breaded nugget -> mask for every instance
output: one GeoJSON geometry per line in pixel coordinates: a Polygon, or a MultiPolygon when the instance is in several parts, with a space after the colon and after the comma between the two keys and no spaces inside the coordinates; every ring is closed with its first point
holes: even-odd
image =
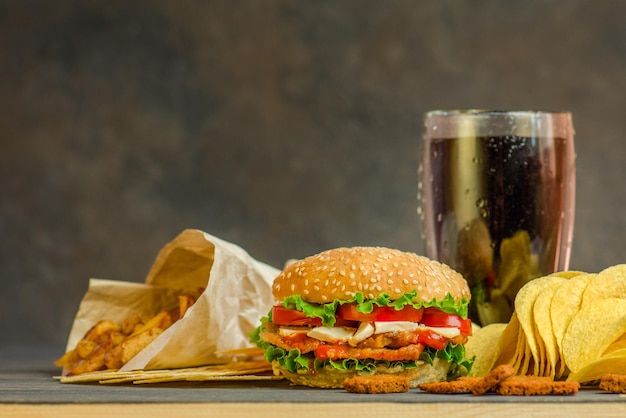
{"type": "Polygon", "coordinates": [[[396,393],[407,392],[409,389],[409,379],[405,376],[381,375],[375,376],[356,376],[346,379],[343,384],[345,390],[352,393],[365,393],[369,394],[380,393],[396,393]]]}
{"type": "Polygon", "coordinates": [[[520,396],[558,395],[572,395],[577,393],[580,385],[576,382],[554,381],[547,377],[527,376],[513,376],[496,385],[496,393],[501,395],[520,396]]]}
{"type": "Polygon", "coordinates": [[[626,393],[626,375],[611,374],[607,374],[601,378],[599,385],[600,389],[610,392],[615,393],[626,393]]]}
{"type": "Polygon", "coordinates": [[[472,393],[473,387],[481,382],[483,378],[481,377],[461,377],[453,381],[437,382],[418,384],[418,388],[429,393],[444,394],[465,394],[472,393]]]}
{"type": "Polygon", "coordinates": [[[472,386],[471,391],[475,395],[482,395],[486,393],[495,387],[501,382],[512,376],[516,370],[511,365],[507,364],[503,364],[498,366],[491,371],[472,386]]]}

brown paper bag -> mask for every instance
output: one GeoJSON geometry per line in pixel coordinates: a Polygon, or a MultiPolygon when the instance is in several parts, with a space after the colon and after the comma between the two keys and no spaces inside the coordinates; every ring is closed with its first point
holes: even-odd
{"type": "Polygon", "coordinates": [[[217,352],[251,347],[248,334],[258,326],[260,318],[268,313],[273,303],[271,284],[280,271],[254,259],[241,248],[202,231],[189,229],[184,231],[159,252],[144,284],[91,278],[88,290],[80,304],[67,344],[67,351],[71,350],[90,328],[102,318],[120,322],[134,314],[151,314],[177,306],[177,295],[186,292],[196,292],[200,288],[205,288],[194,305],[177,321],[119,370],[180,368],[228,362],[233,359],[217,352]]]}

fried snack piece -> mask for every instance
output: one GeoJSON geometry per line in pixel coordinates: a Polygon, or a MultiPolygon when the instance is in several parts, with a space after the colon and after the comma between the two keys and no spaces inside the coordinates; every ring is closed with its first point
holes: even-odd
{"type": "Polygon", "coordinates": [[[573,395],[577,393],[580,386],[579,382],[565,381],[554,381],[548,377],[526,376],[513,376],[502,382],[496,387],[496,391],[499,395],[520,396],[555,395],[573,395]]]}
{"type": "Polygon", "coordinates": [[[119,324],[109,320],[101,320],[92,327],[77,344],[75,348],[69,351],[55,361],[55,365],[63,368],[62,375],[69,376],[102,370],[114,370],[120,368],[148,345],[175,322],[184,316],[188,309],[194,304],[196,299],[192,296],[185,294],[178,297],[178,306],[169,311],[162,311],[151,316],[145,317],[135,314],[125,319],[119,324]]]}
{"type": "Polygon", "coordinates": [[[605,391],[616,393],[626,393],[626,375],[608,374],[601,378],[599,385],[599,388],[605,391]]]}
{"type": "Polygon", "coordinates": [[[482,395],[494,388],[500,383],[512,376],[513,376],[515,370],[512,365],[508,364],[504,364],[498,366],[491,371],[483,377],[472,386],[471,391],[473,395],[482,395]]]}
{"type": "Polygon", "coordinates": [[[475,395],[482,395],[488,392],[497,386],[501,382],[511,377],[514,373],[514,368],[508,364],[504,364],[495,368],[483,377],[461,377],[454,381],[442,382],[428,383],[417,385],[420,389],[430,393],[449,394],[466,394],[471,393],[475,395]]]}
{"type": "Polygon", "coordinates": [[[382,375],[378,376],[374,375],[375,376],[354,376],[345,380],[343,384],[345,390],[352,393],[364,393],[368,394],[383,393],[398,393],[407,392],[409,389],[409,379],[405,376],[382,375]]]}
{"type": "Polygon", "coordinates": [[[419,384],[417,387],[422,390],[430,393],[443,394],[467,394],[472,393],[473,387],[479,384],[484,379],[481,377],[460,377],[453,381],[435,382],[419,384]]]}

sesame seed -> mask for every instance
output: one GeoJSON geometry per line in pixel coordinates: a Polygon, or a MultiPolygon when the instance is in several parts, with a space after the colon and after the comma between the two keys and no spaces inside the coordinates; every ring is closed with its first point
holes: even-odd
{"type": "Polygon", "coordinates": [[[304,284],[306,286],[308,286],[309,282],[309,280],[307,279],[305,279],[304,284]]]}
{"type": "Polygon", "coordinates": [[[410,282],[406,279],[404,279],[403,282],[405,285],[408,285],[409,283],[410,282]]]}
{"type": "Polygon", "coordinates": [[[295,290],[295,284],[291,284],[290,288],[292,292],[293,291],[295,290]]]}
{"type": "Polygon", "coordinates": [[[278,292],[281,288],[280,284],[276,284],[275,287],[275,288],[278,292]]]}
{"type": "Polygon", "coordinates": [[[388,277],[393,277],[394,276],[394,272],[392,271],[391,270],[388,274],[388,277]]]}
{"type": "Polygon", "coordinates": [[[320,287],[318,286],[314,286],[314,290],[319,291],[320,289],[320,287]]]}
{"type": "Polygon", "coordinates": [[[394,283],[393,280],[389,279],[388,281],[387,279],[387,283],[391,285],[394,283]]]}
{"type": "Polygon", "coordinates": [[[377,279],[375,278],[371,278],[370,281],[372,283],[376,283],[377,281],[377,279]]]}
{"type": "Polygon", "coordinates": [[[290,272],[287,273],[287,278],[291,278],[292,274],[291,270],[290,272]]]}
{"type": "Polygon", "coordinates": [[[373,299],[374,299],[374,294],[370,293],[368,294],[368,298],[373,299]]]}
{"type": "Polygon", "coordinates": [[[323,295],[321,296],[322,300],[326,301],[327,300],[327,296],[323,295]]]}
{"type": "Polygon", "coordinates": [[[398,288],[394,289],[394,291],[396,294],[400,294],[401,292],[402,291],[398,288]]]}
{"type": "Polygon", "coordinates": [[[308,295],[309,294],[309,290],[306,289],[303,291],[304,295],[308,295]]]}
{"type": "Polygon", "coordinates": [[[376,290],[381,291],[382,291],[382,287],[379,285],[377,285],[376,288],[376,290]]]}
{"type": "Polygon", "coordinates": [[[416,285],[420,282],[418,280],[414,280],[413,279],[412,284],[416,285]]]}
{"type": "Polygon", "coordinates": [[[342,269],[339,273],[340,275],[344,277],[346,276],[346,272],[343,270],[342,269]]]}

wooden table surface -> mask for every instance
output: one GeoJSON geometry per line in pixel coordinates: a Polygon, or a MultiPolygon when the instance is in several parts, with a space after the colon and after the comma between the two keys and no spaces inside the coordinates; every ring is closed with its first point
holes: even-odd
{"type": "Polygon", "coordinates": [[[433,395],[414,390],[403,394],[373,395],[350,394],[342,390],[324,390],[291,386],[283,381],[133,385],[65,384],[52,379],[59,372],[51,363],[60,352],[58,347],[16,347],[8,349],[0,347],[0,417],[98,417],[137,416],[162,417],[166,416],[187,417],[213,416],[230,417],[247,415],[258,417],[347,417],[426,416],[434,414],[452,414],[456,417],[492,416],[525,417],[533,416],[546,417],[566,416],[571,417],[626,417],[626,397],[593,390],[581,390],[576,396],[532,397],[507,397],[492,395],[477,397],[470,395],[433,395]]]}

